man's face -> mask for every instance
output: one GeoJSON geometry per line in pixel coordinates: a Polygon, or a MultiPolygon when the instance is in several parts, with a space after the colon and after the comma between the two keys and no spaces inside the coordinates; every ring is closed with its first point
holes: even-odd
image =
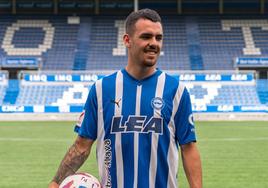
{"type": "Polygon", "coordinates": [[[162,26],[160,22],[153,22],[149,20],[145,19],[140,19],[136,22],[134,32],[130,35],[125,35],[124,38],[125,43],[129,51],[129,60],[133,63],[137,63],[142,66],[147,67],[151,67],[155,65],[160,54],[162,46],[163,32],[162,26]]]}

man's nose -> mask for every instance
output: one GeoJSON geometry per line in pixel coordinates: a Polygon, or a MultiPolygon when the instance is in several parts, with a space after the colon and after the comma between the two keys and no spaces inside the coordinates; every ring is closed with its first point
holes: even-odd
{"type": "Polygon", "coordinates": [[[155,37],[152,37],[150,41],[150,44],[153,45],[158,45],[159,44],[159,40],[158,42],[155,37]]]}

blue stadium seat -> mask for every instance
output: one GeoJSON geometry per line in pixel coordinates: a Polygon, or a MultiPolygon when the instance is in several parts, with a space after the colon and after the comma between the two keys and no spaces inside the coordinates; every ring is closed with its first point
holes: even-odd
{"type": "Polygon", "coordinates": [[[267,106],[268,102],[268,80],[266,79],[261,79],[257,81],[257,90],[260,101],[262,104],[266,104],[267,106]]]}

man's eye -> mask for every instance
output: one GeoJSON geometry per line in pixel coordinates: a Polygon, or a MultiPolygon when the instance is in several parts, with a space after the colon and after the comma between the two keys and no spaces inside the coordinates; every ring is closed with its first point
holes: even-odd
{"type": "Polygon", "coordinates": [[[140,37],[143,39],[150,39],[150,36],[145,35],[140,37]]]}
{"type": "Polygon", "coordinates": [[[157,41],[161,41],[163,37],[161,36],[157,36],[156,39],[157,41]]]}

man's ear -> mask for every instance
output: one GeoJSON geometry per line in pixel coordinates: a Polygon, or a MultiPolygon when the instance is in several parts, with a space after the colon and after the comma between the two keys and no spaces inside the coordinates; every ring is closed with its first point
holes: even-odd
{"type": "Polygon", "coordinates": [[[128,34],[126,34],[123,36],[123,40],[126,47],[129,48],[130,46],[130,38],[128,34]]]}

